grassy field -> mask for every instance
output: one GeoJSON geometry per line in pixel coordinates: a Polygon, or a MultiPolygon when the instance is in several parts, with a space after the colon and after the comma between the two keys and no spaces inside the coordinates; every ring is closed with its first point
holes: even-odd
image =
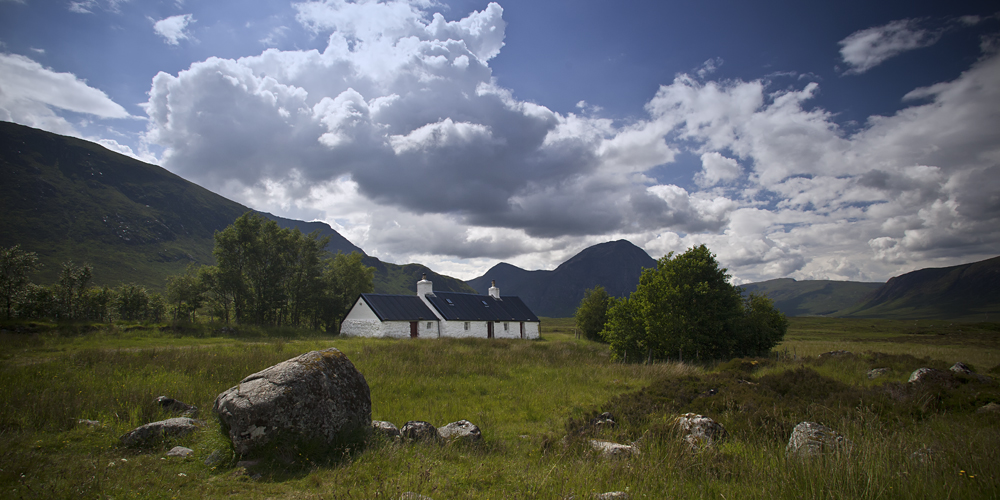
{"type": "Polygon", "coordinates": [[[991,498],[1000,496],[1000,414],[976,412],[984,404],[1000,401],[998,384],[959,376],[948,387],[915,388],[905,382],[911,371],[923,366],[945,369],[959,360],[994,378],[1000,377],[1000,325],[793,318],[789,334],[770,358],[704,365],[665,363],[648,366],[611,363],[606,346],[575,338],[571,319],[544,319],[540,341],[325,339],[306,332],[246,330],[219,332],[206,325],[173,329],[166,326],[5,325],[0,341],[0,498],[400,498],[405,491],[437,498],[591,498],[597,493],[626,490],[632,498],[991,498]],[[480,446],[391,443],[379,440],[341,460],[262,466],[244,475],[210,411],[215,396],[249,374],[309,350],[333,346],[343,351],[365,376],[371,389],[374,419],[394,421],[424,420],[438,426],[465,418],[481,427],[485,440],[480,446]],[[199,406],[207,425],[195,434],[142,451],[119,448],[118,437],[140,424],[169,417],[152,402],[161,394],[199,406]],[[850,452],[804,461],[784,456],[790,429],[805,419],[831,426],[854,443],[850,452]],[[726,426],[730,437],[715,449],[693,453],[679,440],[672,419],[689,410],[709,416],[726,426]],[[608,461],[586,450],[589,438],[639,443],[640,456],[608,461]],[[612,411],[620,425],[599,431],[586,423],[601,411],[612,411]],[[164,453],[176,444],[194,449],[192,459],[168,458],[164,453]],[[887,376],[870,381],[865,374],[871,367],[889,367],[887,376]],[[203,460],[218,450],[227,458],[212,467],[203,460]],[[832,350],[851,350],[852,356],[819,357],[832,350]],[[99,420],[102,427],[79,426],[78,419],[99,420]]]}

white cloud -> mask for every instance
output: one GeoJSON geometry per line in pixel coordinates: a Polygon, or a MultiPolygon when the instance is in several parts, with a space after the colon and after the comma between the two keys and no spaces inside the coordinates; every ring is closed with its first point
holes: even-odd
{"type": "Polygon", "coordinates": [[[861,74],[889,59],[904,52],[929,46],[937,42],[940,37],[940,33],[922,29],[918,20],[914,19],[895,20],[885,25],[865,29],[855,32],[839,42],[841,58],[850,68],[844,74],[861,74]]]}
{"type": "Polygon", "coordinates": [[[701,155],[702,166],[703,170],[696,175],[695,180],[698,185],[702,187],[709,187],[717,184],[721,182],[733,181],[742,175],[742,169],[739,165],[736,160],[724,156],[717,152],[712,151],[701,155]]]}
{"type": "Polygon", "coordinates": [[[154,30],[156,34],[164,38],[165,42],[170,45],[178,45],[181,40],[190,39],[190,34],[187,30],[188,26],[195,21],[192,14],[185,14],[168,17],[154,22],[154,30]]]}
{"type": "MultiPolygon", "coordinates": [[[[808,80],[776,90],[765,80],[704,81],[710,65],[697,77],[681,74],[650,98],[645,118],[623,123],[593,115],[600,110],[580,100],[581,114],[555,112],[542,105],[521,101],[494,80],[489,64],[502,48],[505,25],[500,6],[494,3],[455,22],[429,12],[430,1],[352,2],[333,0],[296,4],[299,23],[328,39],[323,50],[283,51],[271,48],[252,58],[202,60],[175,75],[157,74],[149,94],[147,143],[163,146],[165,167],[254,207],[294,217],[324,219],[369,253],[397,263],[416,260],[470,279],[500,259],[530,268],[549,268],[586,246],[610,239],[628,238],[657,256],[706,242],[741,282],[780,277],[878,280],[916,267],[993,254],[1000,240],[1000,201],[1000,108],[1000,55],[988,53],[958,79],[910,92],[905,109],[891,116],[872,117],[853,134],[839,128],[835,115],[811,103],[821,86],[808,80]],[[692,153],[702,161],[688,188],[656,181],[655,172],[670,171],[681,153],[692,153]]],[[[871,62],[902,42],[884,26],[872,40],[852,42],[871,62]]]]}
{"type": "Polygon", "coordinates": [[[71,73],[59,73],[47,68],[25,56],[10,54],[0,54],[0,119],[39,128],[60,134],[79,135],[71,124],[55,112],[53,108],[92,115],[101,118],[126,118],[130,116],[126,110],[112,100],[103,92],[88,85],[71,73]]]}

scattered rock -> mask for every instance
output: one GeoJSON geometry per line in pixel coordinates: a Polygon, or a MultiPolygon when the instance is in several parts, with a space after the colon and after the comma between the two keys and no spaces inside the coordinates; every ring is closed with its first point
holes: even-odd
{"type": "Polygon", "coordinates": [[[593,495],[595,500],[627,500],[632,497],[626,492],[622,491],[615,491],[613,492],[607,492],[593,495]]]}
{"type": "Polygon", "coordinates": [[[810,457],[833,452],[849,451],[852,445],[850,441],[833,430],[823,425],[812,422],[801,422],[794,429],[786,448],[786,456],[810,457]]]}
{"type": "Polygon", "coordinates": [[[757,385],[757,383],[746,380],[740,379],[739,380],[738,378],[737,383],[742,384],[744,384],[752,386],[757,385]]]}
{"type": "Polygon", "coordinates": [[[413,492],[405,492],[400,496],[400,500],[434,500],[430,497],[426,496],[413,492]]]}
{"type": "Polygon", "coordinates": [[[991,402],[977,409],[977,413],[1000,413],[1000,404],[995,402],[991,402]]]}
{"type": "Polygon", "coordinates": [[[713,396],[718,393],[718,389],[712,388],[698,395],[697,397],[708,397],[713,396]]]}
{"type": "Polygon", "coordinates": [[[181,446],[175,446],[165,454],[169,457],[177,457],[186,458],[191,456],[195,453],[192,449],[181,446]]]}
{"type": "Polygon", "coordinates": [[[286,451],[293,451],[299,445],[323,452],[327,450],[362,440],[371,433],[371,403],[369,387],[363,376],[342,352],[333,347],[322,351],[313,351],[288,360],[246,377],[239,384],[220,394],[215,401],[214,410],[232,440],[235,451],[241,455],[252,455],[266,448],[280,447],[286,451]]]}
{"type": "Polygon", "coordinates": [[[78,425],[83,425],[94,428],[103,427],[103,425],[100,421],[94,420],[84,419],[80,419],[76,421],[78,425]]]}
{"type": "Polygon", "coordinates": [[[970,375],[974,373],[968,366],[961,362],[957,362],[950,367],[950,371],[955,373],[960,374],[970,375]]]}
{"type": "Polygon", "coordinates": [[[451,441],[463,441],[472,443],[482,441],[481,431],[477,426],[466,420],[459,421],[450,423],[443,427],[436,429],[441,438],[451,441]]]}
{"type": "Polygon", "coordinates": [[[225,451],[217,449],[215,450],[203,461],[206,466],[212,467],[216,466],[220,464],[225,460],[226,456],[225,451]]]}
{"type": "Polygon", "coordinates": [[[603,428],[612,428],[617,424],[613,416],[610,412],[604,412],[599,415],[590,421],[591,425],[599,430],[603,428]]]}
{"type": "Polygon", "coordinates": [[[140,447],[154,444],[167,437],[179,437],[188,434],[204,424],[204,422],[187,417],[177,417],[161,421],[149,423],[139,427],[127,433],[120,438],[120,442],[123,446],[130,447],[140,447]]]}
{"type": "Polygon", "coordinates": [[[925,446],[915,451],[910,455],[910,459],[917,462],[922,463],[927,463],[932,457],[935,453],[933,449],[929,447],[925,446]]]}
{"type": "Polygon", "coordinates": [[[683,438],[694,450],[712,447],[726,438],[727,433],[723,426],[710,418],[692,413],[687,413],[678,417],[676,421],[680,429],[683,438]]]}
{"type": "Polygon", "coordinates": [[[834,350],[836,351],[831,351],[820,354],[819,358],[841,357],[846,356],[853,356],[852,352],[844,350],[834,350]]]}
{"type": "Polygon", "coordinates": [[[409,441],[437,441],[440,437],[438,430],[431,424],[424,421],[407,421],[400,430],[401,437],[409,441]]]}
{"type": "Polygon", "coordinates": [[[908,380],[909,383],[918,383],[933,380],[940,380],[946,374],[938,370],[924,367],[918,369],[911,373],[911,375],[908,380]]]}
{"type": "Polygon", "coordinates": [[[169,412],[193,418],[197,417],[198,409],[196,406],[190,405],[175,399],[164,396],[158,396],[155,401],[160,405],[160,407],[169,412]]]}
{"type": "Polygon", "coordinates": [[[640,454],[639,450],[635,447],[631,445],[625,445],[603,440],[590,440],[589,442],[593,450],[599,452],[602,457],[611,458],[627,458],[632,456],[636,456],[640,454]]]}
{"type": "Polygon", "coordinates": [[[867,374],[868,379],[874,379],[883,376],[888,373],[890,369],[886,367],[877,368],[871,369],[867,374]]]}
{"type": "Polygon", "coordinates": [[[395,425],[390,422],[386,421],[372,420],[372,428],[375,434],[384,436],[391,439],[398,439],[400,436],[400,430],[395,425]]]}

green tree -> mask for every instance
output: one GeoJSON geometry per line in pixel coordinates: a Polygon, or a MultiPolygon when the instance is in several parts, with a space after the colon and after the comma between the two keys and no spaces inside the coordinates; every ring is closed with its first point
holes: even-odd
{"type": "Polygon", "coordinates": [[[205,288],[200,278],[198,270],[192,263],[183,274],[167,278],[167,300],[173,307],[173,316],[175,320],[194,321],[195,313],[202,305],[205,300],[205,288]]]}
{"type": "Polygon", "coordinates": [[[63,264],[56,287],[56,296],[59,306],[60,312],[59,316],[68,319],[79,319],[82,313],[81,308],[83,299],[92,279],[92,270],[89,265],[77,266],[69,261],[63,264]]]}
{"type": "Polygon", "coordinates": [[[315,323],[316,327],[321,327],[328,332],[336,332],[342,320],[352,306],[354,301],[363,293],[369,293],[373,291],[374,268],[365,266],[362,261],[363,256],[356,251],[348,255],[339,252],[328,263],[323,277],[324,287],[321,304],[317,312],[315,323]]]}
{"type": "Polygon", "coordinates": [[[19,244],[9,248],[0,249],[0,298],[6,307],[6,319],[11,319],[16,304],[23,298],[29,287],[30,282],[27,276],[39,267],[37,256],[34,252],[28,252],[21,249],[19,244]]]}
{"type": "Polygon", "coordinates": [[[608,318],[608,311],[610,304],[610,297],[605,289],[602,286],[598,285],[591,289],[587,289],[583,298],[575,313],[575,317],[577,328],[584,334],[587,339],[592,340],[604,341],[600,334],[608,318]]]}
{"type": "Polygon", "coordinates": [[[150,296],[144,287],[131,283],[122,283],[115,292],[114,307],[118,317],[122,320],[129,321],[140,321],[147,320],[149,315],[150,296]]]}
{"type": "Polygon", "coordinates": [[[659,260],[656,268],[644,270],[637,288],[628,301],[616,303],[609,315],[609,321],[602,333],[611,344],[617,358],[634,359],[643,348],[645,359],[678,358],[720,359],[735,356],[764,354],[782,339],[787,329],[787,322],[766,297],[752,295],[744,300],[739,288],[729,284],[729,276],[705,245],[701,245],[675,257],[672,252],[659,260]]]}

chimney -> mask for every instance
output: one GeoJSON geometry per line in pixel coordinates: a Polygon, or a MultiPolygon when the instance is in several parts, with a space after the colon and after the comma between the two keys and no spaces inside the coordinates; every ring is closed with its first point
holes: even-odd
{"type": "Polygon", "coordinates": [[[417,282],[417,296],[420,297],[429,294],[433,294],[433,286],[432,281],[427,280],[426,273],[424,273],[421,280],[417,282]]]}
{"type": "Polygon", "coordinates": [[[496,287],[496,285],[495,280],[491,280],[491,286],[488,292],[490,296],[496,299],[500,299],[500,293],[499,288],[496,287]]]}

